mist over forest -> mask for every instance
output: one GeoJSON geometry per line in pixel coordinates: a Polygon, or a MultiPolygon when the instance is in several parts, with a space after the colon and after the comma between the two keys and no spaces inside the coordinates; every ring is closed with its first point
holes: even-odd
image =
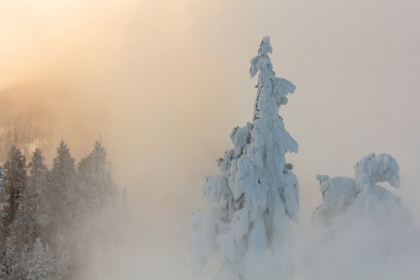
{"type": "Polygon", "coordinates": [[[0,279],[222,279],[417,279],[420,272],[416,266],[420,259],[419,238],[419,148],[419,56],[420,43],[415,35],[420,24],[418,3],[410,0],[383,2],[358,0],[347,3],[326,1],[200,1],[182,0],[174,2],[150,0],[97,1],[65,0],[57,2],[0,0],[0,150],[1,180],[0,279]],[[261,76],[267,75],[276,82],[269,84],[271,101],[265,105],[261,76]],[[258,63],[269,56],[274,74],[264,72],[258,63]],[[268,35],[272,52],[262,53],[260,42],[268,35]],[[280,106],[281,127],[273,104],[280,106]],[[264,125],[264,117],[275,117],[264,125]]]}

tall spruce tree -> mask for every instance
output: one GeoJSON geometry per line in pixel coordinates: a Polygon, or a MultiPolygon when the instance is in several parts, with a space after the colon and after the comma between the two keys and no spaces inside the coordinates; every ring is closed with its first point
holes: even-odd
{"type": "Polygon", "coordinates": [[[89,200],[92,207],[98,209],[102,208],[107,203],[114,203],[117,195],[118,194],[117,187],[112,178],[111,174],[107,168],[106,163],[106,159],[107,153],[100,141],[96,141],[92,152],[86,157],[82,159],[78,166],[78,172],[81,176],[82,186],[84,193],[84,197],[89,200]]]}
{"type": "Polygon", "coordinates": [[[26,172],[26,160],[24,156],[19,149],[12,145],[8,155],[8,159],[4,165],[5,179],[4,189],[7,196],[9,205],[5,207],[7,215],[5,218],[5,226],[7,227],[13,222],[16,213],[19,207],[19,199],[22,192],[25,188],[27,179],[26,172]]]}
{"type": "Polygon", "coordinates": [[[118,194],[118,190],[106,165],[106,159],[107,153],[100,141],[97,141],[92,152],[89,155],[82,159],[78,166],[78,172],[80,176],[80,187],[82,196],[78,202],[78,206],[76,212],[77,217],[75,227],[75,236],[78,236],[76,243],[77,250],[73,253],[78,256],[79,266],[87,266],[90,258],[101,250],[111,242],[113,242],[114,231],[113,226],[122,219],[117,216],[121,206],[119,202],[121,198],[118,194]]]}
{"type": "Polygon", "coordinates": [[[284,128],[283,119],[278,115],[279,107],[287,103],[287,94],[294,92],[295,86],[285,79],[276,77],[268,54],[272,52],[269,37],[264,37],[262,41],[256,57],[251,60],[251,78],[258,74],[257,94],[253,122],[241,128],[235,127],[230,136],[234,145],[233,149],[225,153],[225,157],[218,160],[223,175],[214,175],[207,180],[204,194],[208,207],[194,215],[192,222],[191,252],[189,262],[192,270],[201,270],[212,252],[216,253],[217,258],[222,267],[216,278],[220,280],[235,280],[239,279],[250,280],[291,279],[294,272],[293,263],[289,251],[292,240],[292,231],[288,220],[298,221],[299,201],[299,189],[296,177],[291,171],[293,165],[285,163],[285,152],[297,152],[299,146],[284,128]]]}
{"type": "Polygon", "coordinates": [[[65,230],[72,227],[74,223],[74,215],[79,193],[78,192],[78,177],[75,168],[75,161],[71,154],[69,148],[62,139],[57,150],[57,156],[53,160],[53,167],[51,171],[51,175],[48,193],[48,197],[51,204],[51,222],[54,237],[59,230],[65,230]]]}
{"type": "Polygon", "coordinates": [[[49,223],[51,216],[51,204],[49,200],[47,194],[49,190],[49,172],[44,162],[44,158],[40,149],[37,148],[33,154],[31,161],[28,165],[29,170],[31,175],[29,182],[30,182],[31,190],[35,193],[37,208],[36,215],[37,235],[40,238],[40,230],[46,227],[49,223]]]}
{"type": "Polygon", "coordinates": [[[13,222],[11,225],[12,234],[15,235],[17,242],[17,247],[21,250],[26,247],[31,250],[36,239],[36,238],[41,236],[41,230],[45,228],[48,225],[50,217],[50,207],[49,202],[44,195],[41,195],[41,191],[47,187],[47,169],[43,162],[43,158],[40,150],[36,149],[28,166],[30,170],[31,176],[19,200],[20,205],[13,222]]]}

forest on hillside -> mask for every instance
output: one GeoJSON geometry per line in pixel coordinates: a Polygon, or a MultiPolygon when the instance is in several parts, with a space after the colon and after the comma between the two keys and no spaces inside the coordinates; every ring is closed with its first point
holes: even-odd
{"type": "Polygon", "coordinates": [[[100,141],[96,142],[92,151],[77,164],[66,143],[62,140],[58,146],[50,171],[47,167],[41,150],[37,148],[28,160],[17,146],[11,145],[5,162],[0,170],[0,195],[1,201],[0,214],[1,220],[0,229],[0,279],[62,280],[67,279],[95,279],[95,272],[89,269],[93,256],[100,256],[102,252],[118,245],[123,237],[122,229],[127,216],[127,195],[125,190],[120,190],[114,181],[111,173],[107,168],[107,153],[100,141]]]}

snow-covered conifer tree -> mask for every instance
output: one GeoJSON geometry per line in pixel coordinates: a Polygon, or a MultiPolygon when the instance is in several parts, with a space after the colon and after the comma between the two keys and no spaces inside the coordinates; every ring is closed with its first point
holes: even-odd
{"type": "Polygon", "coordinates": [[[49,245],[44,246],[39,238],[37,238],[33,249],[30,254],[28,262],[27,278],[25,279],[32,280],[53,280],[53,268],[54,260],[53,255],[51,251],[48,246],[49,245]]]}
{"type": "Polygon", "coordinates": [[[106,166],[106,159],[107,153],[104,147],[102,146],[100,141],[95,141],[94,150],[86,157],[82,159],[78,166],[78,171],[81,176],[82,184],[82,188],[85,193],[84,197],[88,199],[90,204],[95,208],[100,208],[107,203],[114,203],[118,192],[116,185],[113,180],[111,174],[106,166]]]}
{"type": "Polygon", "coordinates": [[[73,225],[75,208],[77,207],[78,189],[78,178],[75,167],[75,161],[71,154],[67,145],[62,140],[57,150],[57,156],[53,161],[53,167],[51,171],[51,178],[48,193],[47,191],[48,199],[51,203],[51,211],[52,215],[51,219],[52,229],[54,231],[53,236],[55,236],[55,232],[60,229],[69,228],[73,225]]]}
{"type": "Polygon", "coordinates": [[[269,37],[264,37],[262,41],[256,57],[251,60],[250,76],[254,77],[258,72],[258,82],[253,123],[249,123],[241,128],[235,127],[230,136],[235,148],[226,153],[218,162],[223,174],[213,176],[207,179],[204,195],[207,203],[207,209],[198,212],[192,219],[192,231],[189,265],[192,270],[201,270],[211,253],[215,253],[222,267],[216,278],[220,280],[248,280],[291,279],[295,270],[289,251],[292,241],[292,231],[288,220],[298,221],[299,203],[299,189],[296,177],[291,170],[293,166],[285,161],[285,152],[297,152],[299,146],[284,128],[283,120],[279,115],[279,107],[286,104],[288,100],[286,94],[294,92],[295,86],[287,80],[276,77],[268,54],[272,52],[269,37]]]}
{"type": "Polygon", "coordinates": [[[31,186],[31,190],[35,193],[37,209],[35,219],[37,227],[37,232],[36,236],[40,237],[40,230],[46,227],[49,223],[50,218],[51,214],[51,204],[48,198],[47,192],[49,191],[48,176],[49,171],[44,163],[44,158],[40,149],[36,149],[31,160],[28,166],[31,176],[29,181],[31,186]]]}
{"type": "MultiPolygon", "coordinates": [[[[57,150],[57,156],[53,160],[53,167],[48,178],[48,189],[44,193],[51,204],[51,212],[48,227],[44,230],[48,232],[46,239],[49,244],[55,244],[55,240],[57,236],[63,236],[66,247],[70,251],[69,255],[74,256],[77,240],[83,237],[74,234],[78,229],[80,215],[78,215],[80,201],[83,197],[80,188],[80,178],[76,171],[75,160],[71,155],[69,148],[62,140],[57,150]]],[[[72,267],[75,271],[77,266],[76,261],[83,263],[84,260],[80,260],[72,257],[67,265],[72,267]]],[[[57,254],[56,258],[61,258],[57,254]]],[[[56,245],[53,249],[57,249],[56,245]]]]}
{"type": "Polygon", "coordinates": [[[40,150],[36,149],[28,166],[30,169],[31,176],[26,187],[23,191],[19,200],[19,208],[11,225],[12,234],[14,234],[17,241],[17,245],[20,251],[25,247],[32,248],[36,238],[40,236],[41,230],[47,226],[49,222],[50,209],[50,205],[45,195],[41,195],[41,191],[47,187],[47,169],[43,162],[43,158],[40,150]]]}
{"type": "Polygon", "coordinates": [[[116,215],[116,207],[121,207],[120,202],[121,197],[118,194],[117,186],[113,180],[110,172],[106,166],[106,158],[107,154],[105,149],[102,145],[100,141],[96,141],[93,151],[86,157],[82,159],[78,166],[78,171],[81,178],[81,189],[83,193],[83,198],[79,202],[78,213],[79,217],[78,222],[80,226],[80,230],[84,235],[88,233],[92,236],[97,235],[104,237],[110,232],[111,223],[118,222],[112,216],[116,215]]]}
{"type": "Polygon", "coordinates": [[[17,265],[18,265],[19,261],[19,255],[15,247],[16,241],[13,235],[6,238],[6,240],[5,245],[2,252],[1,259],[1,277],[0,279],[4,280],[9,279],[9,274],[10,276],[17,265]]]}
{"type": "Polygon", "coordinates": [[[96,141],[93,151],[87,156],[83,158],[79,164],[77,169],[80,176],[80,189],[82,196],[78,201],[78,205],[75,213],[76,217],[74,235],[75,241],[74,251],[72,256],[78,256],[72,259],[73,262],[79,262],[78,267],[89,266],[88,260],[94,255],[99,253],[99,251],[109,246],[110,242],[115,242],[115,233],[119,230],[114,226],[121,222],[121,217],[118,215],[121,207],[121,197],[119,194],[117,186],[113,180],[111,174],[106,165],[106,159],[107,153],[100,141],[96,141]]]}
{"type": "Polygon", "coordinates": [[[14,146],[12,146],[8,155],[8,159],[4,165],[5,179],[4,189],[6,194],[8,198],[8,205],[6,209],[7,216],[5,218],[6,221],[5,226],[9,226],[13,222],[16,212],[19,208],[18,204],[18,200],[20,197],[21,192],[25,189],[27,177],[26,174],[26,160],[24,156],[19,149],[14,146]]]}

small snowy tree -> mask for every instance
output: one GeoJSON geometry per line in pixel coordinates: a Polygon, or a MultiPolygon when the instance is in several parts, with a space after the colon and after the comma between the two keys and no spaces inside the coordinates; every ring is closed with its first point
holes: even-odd
{"type": "Polygon", "coordinates": [[[44,249],[44,246],[39,237],[38,239],[37,237],[34,247],[29,256],[28,264],[27,279],[30,280],[52,280],[54,259],[51,251],[47,244],[44,249]]]}
{"type": "Polygon", "coordinates": [[[13,235],[5,239],[6,240],[5,245],[2,252],[1,261],[1,278],[2,280],[9,279],[9,275],[11,275],[17,265],[18,265],[19,261],[19,256],[15,246],[16,241],[13,235]]]}
{"type": "Polygon", "coordinates": [[[292,241],[292,231],[288,220],[298,221],[299,201],[299,189],[296,177],[291,171],[293,165],[285,163],[285,152],[297,152],[299,146],[284,128],[283,120],[279,115],[279,107],[287,103],[287,94],[294,92],[295,86],[287,80],[276,77],[268,54],[272,52],[269,37],[264,37],[262,41],[256,57],[251,60],[250,74],[252,78],[258,73],[258,87],[253,122],[241,128],[235,127],[230,136],[235,148],[225,153],[225,157],[218,160],[223,175],[214,175],[207,180],[204,194],[208,207],[194,215],[191,223],[192,227],[191,247],[189,259],[190,268],[198,273],[203,268],[211,253],[215,253],[222,267],[216,278],[220,280],[234,280],[241,279],[248,280],[291,279],[295,270],[289,251],[292,241]]]}

